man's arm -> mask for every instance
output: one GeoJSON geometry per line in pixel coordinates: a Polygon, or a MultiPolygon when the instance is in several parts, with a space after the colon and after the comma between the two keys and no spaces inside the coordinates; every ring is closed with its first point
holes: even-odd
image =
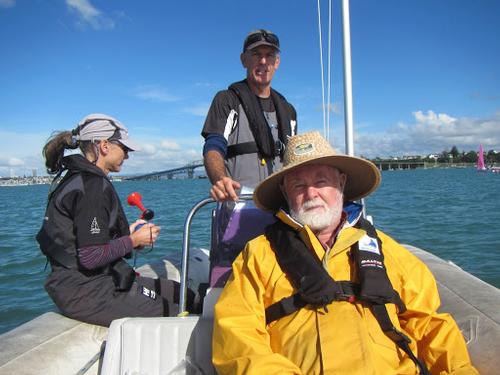
{"type": "Polygon", "coordinates": [[[227,137],[233,130],[236,125],[237,119],[237,113],[235,109],[238,105],[237,99],[227,89],[216,94],[210,108],[202,131],[202,135],[205,139],[205,143],[203,151],[205,168],[208,176],[213,186],[210,191],[212,198],[218,201],[232,200],[235,201],[238,199],[235,190],[240,188],[240,184],[227,175],[224,160],[227,150],[227,137]]]}
{"type": "Polygon", "coordinates": [[[204,163],[207,174],[212,184],[210,194],[212,198],[218,201],[232,200],[236,201],[239,199],[235,190],[240,188],[240,184],[227,176],[223,157],[217,150],[209,150],[204,155],[204,163]]]}
{"type": "Polygon", "coordinates": [[[397,255],[397,263],[403,271],[403,278],[401,286],[400,295],[406,306],[407,310],[398,317],[402,329],[406,332],[416,341],[418,357],[422,359],[432,374],[478,374],[477,370],[472,366],[468,353],[465,341],[456,323],[450,314],[436,312],[440,304],[440,299],[434,277],[428,268],[416,257],[389,237],[382,235],[383,247],[392,249],[397,255]]]}

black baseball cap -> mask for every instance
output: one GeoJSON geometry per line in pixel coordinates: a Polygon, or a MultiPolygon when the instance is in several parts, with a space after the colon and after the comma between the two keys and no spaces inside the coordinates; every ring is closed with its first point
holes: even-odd
{"type": "Polygon", "coordinates": [[[270,46],[274,48],[279,52],[280,51],[279,44],[279,39],[276,34],[275,34],[270,31],[262,29],[258,29],[250,32],[245,39],[243,47],[243,52],[253,49],[259,46],[264,45],[270,46]]]}

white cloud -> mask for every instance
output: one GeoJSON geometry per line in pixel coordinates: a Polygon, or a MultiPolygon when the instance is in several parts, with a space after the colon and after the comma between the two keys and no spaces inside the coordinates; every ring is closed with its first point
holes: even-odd
{"type": "Polygon", "coordinates": [[[174,140],[169,138],[165,138],[151,141],[137,140],[141,147],[141,152],[133,153],[130,158],[126,161],[122,170],[123,174],[144,174],[157,171],[161,171],[184,166],[194,161],[198,161],[202,159],[202,152],[203,142],[200,135],[195,137],[177,138],[174,140]]]}
{"type": "MultiPolygon", "coordinates": [[[[132,130],[133,138],[141,147],[141,151],[132,153],[129,159],[125,161],[121,174],[139,174],[170,169],[183,166],[195,161],[202,159],[203,138],[199,135],[182,137],[154,136],[150,133],[132,130]]],[[[45,175],[46,171],[42,154],[42,149],[50,134],[46,132],[34,133],[23,133],[7,131],[2,129],[15,127],[22,128],[19,124],[0,124],[0,177],[6,177],[12,175],[22,176],[31,174],[34,168],[39,175],[45,175]]],[[[49,128],[41,124],[40,128],[49,128]]]]}
{"type": "Polygon", "coordinates": [[[0,0],[0,7],[4,8],[8,8],[16,6],[15,5],[15,0],[0,0]]]}
{"type": "Polygon", "coordinates": [[[88,25],[97,30],[102,29],[111,29],[115,27],[115,22],[110,18],[104,14],[98,9],[93,6],[88,0],[66,0],[67,5],[74,11],[78,14],[79,18],[79,25],[83,26],[88,25]]]}
{"type": "Polygon", "coordinates": [[[140,153],[143,153],[149,155],[154,154],[156,151],[156,147],[152,144],[143,143],[141,144],[140,145],[140,153]]]}
{"type": "Polygon", "coordinates": [[[19,158],[15,157],[0,157],[0,167],[15,167],[24,166],[25,164],[23,160],[19,158]]]}
{"type": "Polygon", "coordinates": [[[205,103],[199,105],[190,107],[188,108],[184,108],[184,112],[187,113],[197,116],[202,117],[206,117],[207,114],[210,106],[210,105],[205,103]]]}
{"type": "Polygon", "coordinates": [[[157,148],[155,152],[151,154],[147,154],[142,152],[133,154],[131,158],[125,162],[123,173],[126,174],[143,174],[171,169],[187,165],[194,161],[201,160],[201,149],[183,147],[179,150],[176,150],[157,148]]]}
{"type": "MultiPolygon", "coordinates": [[[[500,151],[500,111],[488,117],[478,118],[457,117],[450,114],[438,113],[431,111],[415,111],[413,114],[414,120],[407,123],[398,123],[383,133],[369,133],[369,127],[358,126],[355,135],[355,154],[370,157],[383,156],[424,155],[449,150],[455,145],[461,151],[477,150],[481,143],[486,150],[494,149],[500,151]]],[[[203,138],[198,134],[191,137],[153,136],[154,133],[145,131],[139,132],[131,132],[138,135],[133,137],[141,147],[141,152],[132,153],[130,157],[125,163],[121,174],[139,174],[165,170],[182,166],[202,159],[203,138]]],[[[47,133],[16,133],[3,130],[0,125],[0,176],[7,176],[13,172],[17,175],[30,174],[32,169],[37,169],[39,175],[45,172],[41,150],[48,137],[47,133]]],[[[344,136],[337,133],[333,135],[334,146],[342,150],[344,136]]],[[[202,172],[202,167],[197,170],[202,172]]],[[[307,131],[304,127],[301,131],[307,131]]]]}
{"type": "Polygon", "coordinates": [[[22,175],[27,173],[27,169],[31,175],[31,169],[37,169],[38,173],[45,171],[44,167],[44,163],[42,155],[42,149],[48,138],[48,134],[28,133],[22,133],[3,130],[4,126],[0,125],[0,176],[9,176],[12,169],[16,175],[22,175]]]}
{"type": "Polygon", "coordinates": [[[219,86],[218,85],[214,83],[206,82],[196,82],[195,85],[195,87],[211,88],[215,88],[219,86]]]}
{"type": "Polygon", "coordinates": [[[413,113],[416,122],[410,124],[400,123],[383,133],[373,134],[361,133],[355,134],[356,154],[370,157],[383,156],[424,155],[432,153],[438,153],[444,150],[450,150],[453,145],[461,151],[477,150],[480,143],[487,149],[493,149],[500,150],[500,111],[489,118],[456,118],[447,114],[437,114],[429,110],[425,115],[421,110],[413,113]]]}
{"type": "Polygon", "coordinates": [[[422,111],[417,111],[413,112],[414,117],[419,123],[437,126],[443,126],[452,125],[457,119],[450,116],[446,114],[437,114],[430,109],[425,115],[422,111]]]}
{"type": "Polygon", "coordinates": [[[160,143],[161,148],[171,151],[177,151],[181,149],[180,145],[174,141],[168,140],[162,140],[160,143]]]}
{"type": "Polygon", "coordinates": [[[149,101],[158,102],[172,102],[180,99],[175,96],[170,94],[163,88],[157,85],[143,85],[136,89],[134,95],[138,98],[149,101]]]}

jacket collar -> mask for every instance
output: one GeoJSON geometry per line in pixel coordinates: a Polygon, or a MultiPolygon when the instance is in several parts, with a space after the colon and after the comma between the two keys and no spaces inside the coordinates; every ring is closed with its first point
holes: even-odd
{"type": "Polygon", "coordinates": [[[63,164],[64,168],[71,171],[86,172],[100,176],[107,177],[105,173],[99,168],[87,160],[83,155],[79,154],[73,154],[75,155],[70,155],[63,158],[63,164]]]}

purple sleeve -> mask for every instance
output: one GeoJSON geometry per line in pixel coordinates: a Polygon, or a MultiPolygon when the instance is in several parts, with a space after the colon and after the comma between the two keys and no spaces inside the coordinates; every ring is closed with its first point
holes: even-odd
{"type": "Polygon", "coordinates": [[[80,265],[85,269],[90,270],[105,266],[114,261],[124,256],[133,250],[133,246],[131,238],[128,236],[123,236],[113,240],[106,244],[89,246],[83,247],[78,249],[77,252],[80,265]]]}

